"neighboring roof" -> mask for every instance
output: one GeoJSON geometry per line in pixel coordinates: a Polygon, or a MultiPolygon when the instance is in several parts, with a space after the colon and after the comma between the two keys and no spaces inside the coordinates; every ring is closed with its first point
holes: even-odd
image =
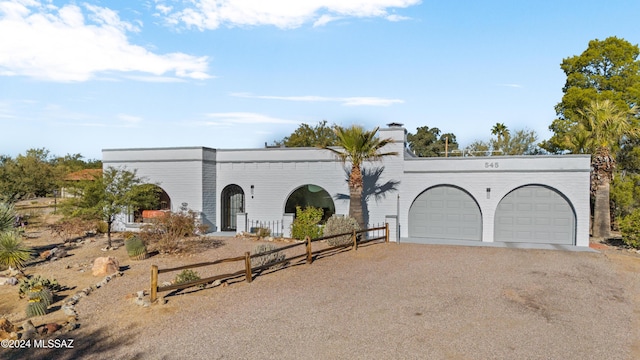
{"type": "Polygon", "coordinates": [[[86,169],[78,171],[69,174],[65,176],[64,180],[71,181],[94,180],[97,178],[102,176],[102,169],[86,169]]]}

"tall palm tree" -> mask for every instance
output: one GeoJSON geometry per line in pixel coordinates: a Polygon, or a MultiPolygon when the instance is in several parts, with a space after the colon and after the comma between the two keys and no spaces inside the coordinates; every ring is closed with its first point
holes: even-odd
{"type": "Polygon", "coordinates": [[[362,165],[365,161],[379,160],[383,157],[388,156],[397,155],[397,152],[380,152],[381,148],[393,141],[391,138],[383,139],[376,137],[379,128],[377,127],[371,131],[367,131],[356,125],[346,128],[336,126],[334,130],[338,139],[338,145],[342,148],[340,149],[323,146],[322,148],[332,151],[342,162],[351,164],[351,170],[348,183],[350,194],[349,215],[356,219],[361,228],[365,229],[362,201],[363,182],[362,165]]]}
{"type": "Polygon", "coordinates": [[[585,109],[577,112],[582,118],[581,130],[577,137],[583,138],[583,147],[592,154],[591,161],[591,191],[595,200],[594,208],[593,231],[592,235],[597,238],[605,238],[610,236],[611,225],[610,220],[610,184],[616,164],[615,157],[615,152],[618,148],[621,141],[628,137],[640,137],[640,130],[631,117],[637,113],[637,107],[630,110],[623,110],[610,100],[596,101],[591,102],[585,109]]]}
{"type": "Polygon", "coordinates": [[[497,137],[496,141],[492,141],[493,145],[493,151],[501,151],[504,156],[504,148],[505,140],[510,136],[510,132],[506,125],[502,123],[496,123],[491,130],[491,134],[497,137]]]}

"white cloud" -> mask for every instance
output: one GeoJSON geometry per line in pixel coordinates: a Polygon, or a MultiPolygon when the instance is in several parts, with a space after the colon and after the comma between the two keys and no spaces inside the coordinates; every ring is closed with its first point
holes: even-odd
{"type": "Polygon", "coordinates": [[[140,46],[131,44],[127,38],[127,32],[140,32],[139,26],[121,20],[117,12],[110,9],[84,3],[82,8],[71,3],[58,8],[48,1],[24,0],[10,0],[0,2],[0,34],[4,34],[0,43],[0,76],[26,76],[44,80],[65,82],[84,81],[94,78],[98,73],[111,72],[138,72],[160,76],[171,73],[180,78],[207,79],[211,77],[207,74],[208,58],[189,55],[182,53],[156,54],[140,46]]]}
{"type": "Polygon", "coordinates": [[[276,118],[261,114],[246,112],[229,112],[225,113],[209,113],[205,115],[209,118],[212,118],[213,120],[199,123],[202,125],[213,126],[225,125],[242,124],[298,124],[300,121],[276,118]]]}
{"type": "Polygon", "coordinates": [[[232,93],[231,96],[245,98],[264,99],[289,101],[312,102],[340,102],[344,106],[391,106],[389,105],[404,103],[404,100],[398,99],[391,99],[375,97],[333,97],[311,96],[280,96],[258,95],[254,95],[250,93],[232,93]]]}
{"type": "Polygon", "coordinates": [[[166,20],[169,24],[176,25],[181,23],[188,27],[194,27],[201,30],[218,28],[222,25],[230,27],[239,26],[248,26],[271,25],[283,29],[297,28],[306,23],[311,23],[315,26],[322,26],[333,20],[346,17],[363,18],[380,17],[392,21],[399,21],[407,18],[387,13],[388,9],[404,8],[415,5],[420,4],[422,0],[209,0],[173,1],[173,3],[190,4],[188,7],[174,9],[165,4],[171,0],[157,0],[156,10],[166,16],[166,20]]]}
{"type": "Polygon", "coordinates": [[[519,84],[510,84],[506,83],[504,84],[498,84],[496,85],[504,87],[519,88],[523,88],[523,86],[519,84]]]}
{"type": "Polygon", "coordinates": [[[122,113],[117,115],[117,118],[122,121],[121,122],[123,127],[137,127],[139,123],[141,123],[143,119],[140,117],[132,115],[126,114],[122,114],[122,113]]]}

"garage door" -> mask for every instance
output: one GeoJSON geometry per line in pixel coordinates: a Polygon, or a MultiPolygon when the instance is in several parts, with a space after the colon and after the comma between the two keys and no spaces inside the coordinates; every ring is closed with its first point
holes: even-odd
{"type": "Polygon", "coordinates": [[[521,242],[571,245],[575,243],[575,216],[573,211],[566,199],[556,191],[547,187],[531,185],[516,189],[503,198],[500,202],[496,211],[495,222],[495,232],[494,239],[498,242],[521,242]]]}
{"type": "Polygon", "coordinates": [[[452,186],[437,186],[424,192],[416,198],[409,211],[409,237],[417,238],[471,240],[480,241],[482,230],[480,209],[475,201],[467,192],[452,186]]]}

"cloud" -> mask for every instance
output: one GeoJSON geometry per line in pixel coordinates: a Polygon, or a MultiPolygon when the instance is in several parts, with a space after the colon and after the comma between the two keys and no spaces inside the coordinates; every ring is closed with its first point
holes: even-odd
{"type": "Polygon", "coordinates": [[[202,122],[200,122],[199,125],[216,126],[223,125],[246,124],[299,124],[299,121],[285,119],[275,118],[265,115],[256,113],[244,112],[229,112],[225,113],[209,113],[205,116],[214,120],[202,122]]]}
{"type": "Polygon", "coordinates": [[[122,121],[121,122],[123,127],[138,127],[139,123],[141,123],[143,119],[140,117],[132,115],[126,114],[122,114],[122,113],[117,115],[117,118],[122,121]]]}
{"type": "Polygon", "coordinates": [[[211,30],[223,26],[229,27],[271,25],[283,29],[297,28],[306,23],[311,23],[315,26],[321,26],[340,18],[368,18],[377,17],[384,18],[390,21],[399,21],[407,18],[397,15],[388,13],[388,9],[404,8],[420,4],[422,0],[192,0],[188,2],[177,2],[181,4],[190,4],[186,7],[174,8],[165,4],[169,2],[175,3],[178,1],[157,0],[156,8],[158,12],[155,16],[164,17],[168,24],[175,25],[182,24],[187,27],[194,27],[201,30],[211,30]]]}
{"type": "Polygon", "coordinates": [[[340,102],[344,106],[389,106],[395,104],[404,103],[404,100],[398,99],[391,99],[375,97],[333,97],[311,96],[278,96],[258,95],[254,95],[250,93],[232,93],[231,96],[238,97],[259,99],[280,100],[289,101],[312,102],[340,102]]]}
{"type": "Polygon", "coordinates": [[[519,84],[498,84],[496,85],[504,87],[519,88],[523,88],[523,86],[519,84]]]}
{"type": "Polygon", "coordinates": [[[10,0],[0,2],[0,34],[4,34],[0,43],[0,76],[25,76],[49,81],[70,82],[86,81],[96,77],[97,73],[135,72],[161,76],[172,72],[176,77],[202,80],[212,77],[207,74],[208,58],[204,56],[198,57],[181,53],[156,54],[142,47],[129,42],[126,34],[140,31],[140,26],[121,20],[117,12],[107,8],[84,3],[81,7],[70,3],[59,8],[49,1],[29,0],[10,0]]]}

